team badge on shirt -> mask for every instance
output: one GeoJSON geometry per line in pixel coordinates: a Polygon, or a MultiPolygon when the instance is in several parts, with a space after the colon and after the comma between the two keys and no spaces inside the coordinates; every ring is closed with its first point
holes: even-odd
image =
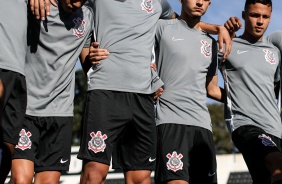
{"type": "Polygon", "coordinates": [[[202,45],[201,48],[201,52],[206,58],[210,58],[212,53],[210,44],[207,42],[203,40],[201,40],[202,45]]]}
{"type": "Polygon", "coordinates": [[[27,132],[26,133],[25,129],[22,129],[19,134],[20,137],[17,146],[16,144],[16,148],[18,148],[24,151],[26,149],[31,149],[32,142],[31,142],[30,138],[32,135],[29,131],[27,132]]]}
{"type": "Polygon", "coordinates": [[[167,169],[170,170],[174,171],[175,172],[179,170],[182,170],[183,168],[183,162],[180,160],[184,157],[183,156],[180,152],[180,154],[176,154],[178,153],[174,151],[172,154],[169,153],[165,156],[169,159],[167,163],[167,169]]]}
{"type": "Polygon", "coordinates": [[[77,36],[79,38],[84,36],[86,31],[85,26],[86,22],[79,17],[78,18],[74,18],[73,21],[75,23],[75,27],[73,29],[73,35],[77,36]]]}
{"type": "Polygon", "coordinates": [[[100,152],[104,152],[104,151],[106,147],[105,141],[103,140],[107,139],[107,135],[106,134],[102,135],[101,131],[97,131],[97,133],[93,132],[90,133],[91,139],[88,143],[88,149],[91,150],[96,153],[100,152]]]}
{"type": "Polygon", "coordinates": [[[275,64],[276,62],[275,58],[274,53],[267,49],[262,50],[265,52],[265,57],[266,61],[270,63],[271,64],[275,64]]]}
{"type": "Polygon", "coordinates": [[[148,13],[153,13],[153,0],[143,0],[141,4],[142,10],[146,11],[148,13]]]}
{"type": "Polygon", "coordinates": [[[267,136],[264,134],[260,135],[257,137],[262,140],[262,144],[266,146],[277,147],[276,145],[269,136],[267,136]]]}

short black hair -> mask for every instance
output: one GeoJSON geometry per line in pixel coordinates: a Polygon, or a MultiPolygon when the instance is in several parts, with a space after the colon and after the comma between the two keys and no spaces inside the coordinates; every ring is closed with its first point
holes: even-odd
{"type": "Polygon", "coordinates": [[[244,11],[248,11],[246,10],[248,9],[250,4],[260,3],[266,5],[270,6],[272,9],[272,0],[246,0],[245,4],[244,11]]]}

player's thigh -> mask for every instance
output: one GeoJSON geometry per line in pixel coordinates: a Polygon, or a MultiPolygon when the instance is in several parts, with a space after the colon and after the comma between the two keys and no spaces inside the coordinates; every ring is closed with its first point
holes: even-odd
{"type": "Polygon", "coordinates": [[[195,134],[193,142],[193,147],[190,151],[190,166],[189,171],[190,177],[189,184],[195,184],[200,183],[213,184],[217,183],[217,166],[216,159],[215,146],[214,144],[212,132],[210,130],[200,127],[196,127],[192,126],[194,130],[195,134]]]}
{"type": "Polygon", "coordinates": [[[32,183],[33,178],[34,174],[34,162],[26,159],[13,159],[12,163],[12,167],[11,172],[12,173],[11,178],[11,183],[32,183]]]}
{"type": "Polygon", "coordinates": [[[57,171],[44,171],[42,172],[36,173],[35,176],[34,180],[34,184],[55,184],[59,183],[60,178],[61,174],[61,172],[57,171]]]}
{"type": "Polygon", "coordinates": [[[242,154],[247,165],[250,173],[252,177],[254,183],[259,183],[263,182],[267,184],[267,183],[271,183],[271,175],[264,163],[265,158],[269,153],[276,152],[280,152],[276,144],[272,139],[273,137],[272,135],[268,135],[265,131],[260,128],[253,126],[242,126],[235,130],[232,134],[232,139],[235,145],[242,154]]]}
{"type": "Polygon", "coordinates": [[[130,105],[132,113],[132,117],[130,122],[127,125],[123,135],[119,141],[117,148],[119,156],[119,160],[121,165],[124,170],[155,170],[156,146],[156,128],[154,112],[154,106],[153,101],[151,95],[130,93],[132,101],[130,105]]]}
{"type": "Polygon", "coordinates": [[[105,90],[92,90],[87,93],[87,97],[84,115],[83,118],[83,123],[82,138],[79,151],[78,158],[80,159],[98,162],[103,163],[108,165],[110,164],[113,148],[118,138],[125,127],[125,124],[130,121],[131,117],[130,102],[130,97],[128,93],[111,91],[105,90]]]}
{"type": "Polygon", "coordinates": [[[37,125],[37,121],[35,117],[26,115],[21,129],[17,134],[17,138],[16,139],[17,143],[15,147],[14,156],[13,154],[13,159],[23,159],[31,161],[35,163],[36,161],[36,157],[40,140],[40,135],[41,129],[37,125]]]}
{"type": "Polygon", "coordinates": [[[1,135],[0,140],[16,145],[17,141],[17,136],[21,128],[22,124],[24,120],[25,113],[27,100],[26,89],[26,84],[25,77],[19,73],[1,69],[0,73],[2,82],[4,87],[4,93],[2,97],[2,111],[3,109],[2,115],[3,117],[1,122],[0,131],[1,135]]]}
{"type": "Polygon", "coordinates": [[[188,168],[190,167],[190,157],[189,153],[193,146],[193,141],[194,133],[190,126],[169,123],[167,124],[162,124],[157,126],[157,163],[155,175],[155,179],[156,183],[161,183],[176,180],[189,181],[190,177],[188,168]]]}
{"type": "Polygon", "coordinates": [[[35,165],[35,172],[52,171],[66,171],[69,169],[70,159],[71,147],[72,133],[73,117],[37,117],[37,121],[39,122],[41,126],[40,137],[37,154],[36,156],[37,158],[35,165]]]}
{"type": "Polygon", "coordinates": [[[150,174],[151,176],[151,171],[149,170],[129,170],[131,171],[126,171],[125,174],[125,182],[128,184],[133,184],[137,183],[142,184],[149,184],[151,183],[151,179],[150,174]]]}

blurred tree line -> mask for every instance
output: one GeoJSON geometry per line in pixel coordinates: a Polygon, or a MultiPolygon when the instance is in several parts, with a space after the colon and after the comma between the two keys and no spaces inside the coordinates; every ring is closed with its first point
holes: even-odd
{"type": "MultiPolygon", "coordinates": [[[[223,104],[213,103],[212,104],[208,104],[208,108],[211,116],[211,120],[213,125],[213,134],[216,148],[217,154],[224,154],[231,153],[233,150],[233,146],[232,144],[230,135],[227,129],[224,121],[223,112],[223,104]]],[[[74,108],[74,115],[73,136],[73,140],[72,144],[78,147],[80,138],[81,132],[81,120],[84,110],[86,95],[87,83],[86,78],[82,70],[77,70],[76,73],[75,91],[74,108]]]]}

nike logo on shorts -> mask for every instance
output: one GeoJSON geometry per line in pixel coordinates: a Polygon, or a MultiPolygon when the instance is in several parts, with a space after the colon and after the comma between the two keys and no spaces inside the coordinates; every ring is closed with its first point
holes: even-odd
{"type": "Polygon", "coordinates": [[[150,156],[149,161],[149,162],[153,162],[157,159],[155,157],[153,160],[150,156]]]}
{"type": "Polygon", "coordinates": [[[208,175],[210,177],[215,175],[215,172],[211,173],[213,172],[209,172],[208,175]]]}
{"type": "Polygon", "coordinates": [[[60,162],[61,163],[63,164],[64,163],[68,162],[68,159],[66,160],[61,159],[60,162]]]}

